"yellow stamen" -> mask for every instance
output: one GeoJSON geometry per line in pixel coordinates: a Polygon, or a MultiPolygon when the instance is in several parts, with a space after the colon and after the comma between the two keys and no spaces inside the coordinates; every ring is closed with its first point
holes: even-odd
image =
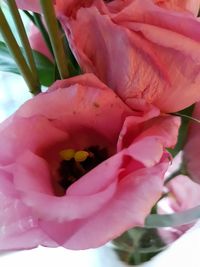
{"type": "Polygon", "coordinates": [[[60,153],[59,153],[61,158],[64,160],[70,160],[74,157],[75,153],[75,150],[73,149],[68,149],[60,151],[60,153]]]}
{"type": "Polygon", "coordinates": [[[82,162],[86,160],[89,155],[90,154],[86,151],[80,151],[82,150],[78,151],[77,151],[74,156],[75,161],[78,162],[82,162]]]}

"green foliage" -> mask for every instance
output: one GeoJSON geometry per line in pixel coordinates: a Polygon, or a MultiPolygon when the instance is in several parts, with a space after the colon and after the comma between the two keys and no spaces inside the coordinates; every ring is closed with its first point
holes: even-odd
{"type": "MultiPolygon", "coordinates": [[[[38,73],[40,81],[41,84],[47,87],[51,85],[55,80],[55,67],[53,63],[47,58],[45,56],[38,52],[33,50],[33,55],[35,60],[38,73]]],[[[11,72],[11,73],[20,74],[19,70],[14,60],[10,54],[8,49],[4,42],[0,41],[0,71],[11,72]]],[[[23,53],[23,49],[21,47],[22,51],[23,53]]]]}
{"type": "Polygon", "coordinates": [[[122,261],[132,265],[135,264],[140,264],[151,259],[154,256],[167,247],[160,237],[156,229],[150,229],[138,227],[134,227],[136,228],[131,229],[123,234],[119,237],[114,240],[113,241],[113,242],[115,246],[115,250],[122,261]]]}

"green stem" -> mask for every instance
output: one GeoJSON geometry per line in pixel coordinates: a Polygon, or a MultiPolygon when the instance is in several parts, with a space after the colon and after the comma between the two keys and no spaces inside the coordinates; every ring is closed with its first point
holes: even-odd
{"type": "Polygon", "coordinates": [[[26,55],[26,57],[33,75],[35,79],[38,83],[39,85],[39,80],[35,63],[32,51],[27,35],[22,21],[16,4],[15,1],[16,0],[11,0],[7,1],[9,8],[12,15],[13,20],[15,23],[20,39],[24,50],[26,55]]]}
{"type": "Polygon", "coordinates": [[[0,30],[8,48],[14,59],[19,68],[20,71],[29,88],[31,93],[36,94],[40,92],[40,86],[36,80],[34,78],[24,58],[19,46],[18,45],[6,19],[0,6],[0,30]]]}
{"type": "Polygon", "coordinates": [[[61,35],[60,36],[59,29],[54,8],[52,1],[42,0],[40,0],[40,3],[46,23],[48,30],[49,35],[51,42],[51,43],[55,57],[59,72],[62,79],[69,77],[68,67],[68,63],[64,50],[64,48],[61,35]]]}

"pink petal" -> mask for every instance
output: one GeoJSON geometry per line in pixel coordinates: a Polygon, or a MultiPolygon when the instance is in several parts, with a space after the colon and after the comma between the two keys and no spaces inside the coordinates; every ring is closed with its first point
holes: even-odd
{"type": "Polygon", "coordinates": [[[1,146],[0,155],[0,160],[1,164],[7,164],[15,161],[16,157],[17,157],[25,150],[23,149],[29,150],[28,149],[39,153],[43,150],[48,147],[53,143],[58,142],[62,142],[67,139],[68,135],[64,132],[54,127],[47,119],[42,116],[35,116],[26,118],[19,117],[15,115],[10,118],[10,120],[5,122],[5,128],[2,122],[2,129],[0,135],[1,136],[0,141],[0,148],[1,146]]]}
{"type": "Polygon", "coordinates": [[[116,189],[116,181],[109,185],[109,186],[100,192],[95,193],[88,195],[74,195],[68,196],[66,193],[66,196],[60,197],[53,196],[31,191],[22,192],[21,196],[26,205],[32,209],[39,217],[42,220],[61,222],[71,221],[72,220],[86,218],[92,214],[97,212],[101,208],[105,206],[109,201],[112,197],[116,189]],[[47,202],[51,209],[47,209],[47,202]]]}
{"type": "Polygon", "coordinates": [[[200,1],[198,0],[154,0],[155,3],[166,8],[168,8],[176,10],[183,11],[184,9],[189,11],[193,13],[195,14],[193,15],[197,15],[200,7],[200,1]]]}
{"type": "Polygon", "coordinates": [[[112,201],[111,201],[100,211],[93,216],[84,221],[75,221],[73,230],[63,246],[70,249],[85,249],[102,245],[118,236],[131,227],[143,225],[145,217],[148,215],[153,203],[159,198],[162,187],[162,179],[161,177],[165,170],[168,164],[164,163],[148,169],[141,169],[123,179],[120,183],[116,194],[112,201]]]}
{"type": "Polygon", "coordinates": [[[34,216],[29,208],[24,205],[20,200],[17,192],[11,182],[9,177],[10,175],[4,171],[0,169],[0,223],[0,229],[1,233],[0,238],[0,250],[10,250],[36,247],[40,244],[47,244],[47,242],[49,246],[55,246],[55,242],[49,239],[47,235],[42,232],[38,226],[38,220],[34,216]]]}
{"type": "Polygon", "coordinates": [[[104,136],[109,140],[116,140],[119,131],[123,122],[124,118],[132,112],[111,89],[107,87],[92,74],[87,74],[66,80],[58,81],[49,89],[48,93],[38,95],[21,107],[17,112],[18,115],[26,117],[33,116],[39,113],[50,119],[58,120],[62,129],[67,127],[69,132],[71,128],[78,132],[77,125],[80,130],[82,127],[95,130],[104,136]],[[110,125],[110,117],[115,122],[110,125]],[[105,114],[109,114],[108,118],[105,114]],[[105,129],[105,124],[106,126],[106,132],[105,129]]]}
{"type": "Polygon", "coordinates": [[[177,139],[177,132],[179,128],[180,124],[180,118],[175,116],[171,116],[165,115],[157,116],[159,111],[155,109],[151,109],[150,111],[146,113],[142,116],[133,116],[127,117],[124,123],[124,126],[119,136],[118,145],[118,150],[129,145],[134,141],[138,140],[142,140],[146,137],[151,137],[155,138],[161,142],[163,147],[172,147],[176,145],[177,139]]]}
{"type": "Polygon", "coordinates": [[[53,195],[53,190],[52,186],[51,177],[48,164],[47,163],[44,159],[36,155],[29,151],[25,151],[19,158],[17,158],[11,169],[14,177],[13,182],[15,186],[16,189],[22,191],[29,193],[29,192],[34,191],[42,193],[49,195],[53,195]]]}
{"type": "MultiPolygon", "coordinates": [[[[164,198],[158,202],[158,213],[165,214],[177,212],[185,211],[188,209],[193,208],[199,205],[200,197],[200,185],[195,183],[191,181],[189,177],[181,175],[179,175],[169,182],[167,184],[168,194],[169,195],[164,198]]],[[[159,229],[159,232],[163,240],[168,244],[173,242],[185,232],[192,227],[192,223],[185,225],[178,226],[180,227],[165,229],[159,229]]]]}
{"type": "Polygon", "coordinates": [[[179,175],[167,184],[167,186],[169,191],[172,195],[171,199],[169,196],[170,205],[172,209],[176,212],[184,211],[185,210],[198,206],[200,202],[200,185],[190,180],[189,177],[183,175],[179,175]],[[190,196],[189,198],[187,197],[190,196]]]}

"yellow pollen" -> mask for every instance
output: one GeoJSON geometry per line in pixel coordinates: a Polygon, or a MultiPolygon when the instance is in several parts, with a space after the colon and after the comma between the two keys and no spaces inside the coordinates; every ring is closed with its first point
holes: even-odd
{"type": "Polygon", "coordinates": [[[70,160],[74,157],[75,153],[76,153],[74,149],[68,149],[60,151],[60,153],[59,153],[61,158],[64,160],[70,160]]]}
{"type": "Polygon", "coordinates": [[[75,161],[78,162],[82,162],[86,160],[89,155],[90,154],[86,151],[80,151],[82,150],[78,151],[77,151],[74,156],[75,161]]]}

